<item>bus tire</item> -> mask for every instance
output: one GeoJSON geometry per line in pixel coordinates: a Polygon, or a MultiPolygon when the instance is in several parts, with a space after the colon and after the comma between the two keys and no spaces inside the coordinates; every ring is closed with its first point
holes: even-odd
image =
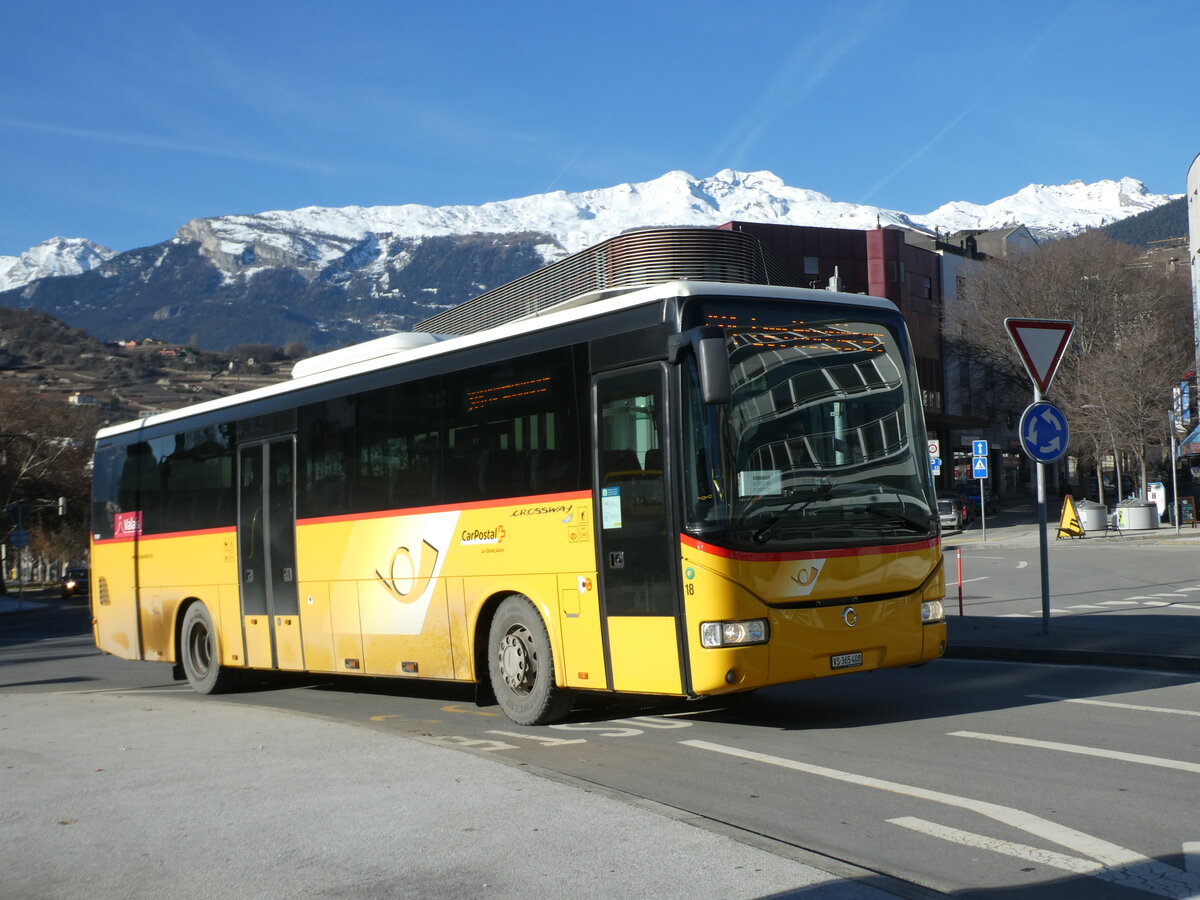
{"type": "Polygon", "coordinates": [[[498,703],[506,715],[518,725],[538,725],[550,723],[562,718],[570,711],[573,699],[570,693],[556,685],[554,664],[547,629],[533,604],[523,595],[511,595],[501,602],[491,623],[488,645],[488,674],[498,703]]]}
{"type": "Polygon", "coordinates": [[[202,694],[211,694],[227,692],[235,688],[241,672],[219,665],[218,645],[210,614],[202,602],[195,602],[188,607],[183,620],[180,637],[180,659],[186,678],[195,691],[202,694]]]}

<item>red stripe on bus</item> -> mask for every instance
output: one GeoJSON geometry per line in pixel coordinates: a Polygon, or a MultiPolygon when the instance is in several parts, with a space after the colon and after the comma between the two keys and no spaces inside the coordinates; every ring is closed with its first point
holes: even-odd
{"type": "Polygon", "coordinates": [[[526,506],[569,501],[581,501],[591,499],[591,490],[567,493],[510,498],[433,506],[386,510],[374,512],[337,515],[325,517],[313,517],[297,520],[297,525],[358,521],[392,517],[472,510],[514,506],[526,506]]]}
{"type": "Polygon", "coordinates": [[[144,541],[171,538],[231,533],[236,532],[236,526],[231,525],[213,528],[188,531],[171,532],[121,536],[104,539],[94,539],[93,544],[114,544],[131,542],[135,540],[144,541]]]}
{"type": "Polygon", "coordinates": [[[751,562],[782,562],[798,560],[895,554],[936,548],[940,542],[940,537],[906,544],[807,551],[781,552],[767,552],[759,553],[733,550],[721,547],[680,534],[681,543],[690,548],[726,559],[751,562]]]}

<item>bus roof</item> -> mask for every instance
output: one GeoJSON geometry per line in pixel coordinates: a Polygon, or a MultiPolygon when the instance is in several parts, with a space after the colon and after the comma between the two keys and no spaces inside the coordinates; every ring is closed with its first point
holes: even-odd
{"type": "Polygon", "coordinates": [[[482,331],[460,336],[435,335],[422,333],[399,333],[302,360],[295,365],[292,379],[244,392],[106,427],[97,431],[97,440],[136,431],[149,426],[183,421],[222,409],[233,408],[262,399],[451,352],[488,344],[572,322],[598,317],[675,297],[704,296],[748,297],[825,303],[897,311],[892,301],[860,294],[846,294],[823,290],[742,283],[675,280],[637,289],[595,291],[574,297],[547,310],[482,331]]]}

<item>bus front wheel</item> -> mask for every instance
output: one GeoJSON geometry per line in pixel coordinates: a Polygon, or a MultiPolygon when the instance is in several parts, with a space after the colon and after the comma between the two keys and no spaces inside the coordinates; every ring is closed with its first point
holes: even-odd
{"type": "Polygon", "coordinates": [[[220,665],[217,650],[218,645],[210,615],[203,603],[197,602],[189,606],[185,614],[181,630],[180,655],[182,666],[188,681],[194,690],[202,694],[219,693],[229,691],[236,685],[240,672],[220,665]]]}
{"type": "Polygon", "coordinates": [[[524,596],[512,595],[501,603],[491,624],[488,647],[488,664],[489,676],[496,698],[504,713],[514,722],[521,725],[537,725],[550,723],[563,717],[571,710],[572,700],[570,693],[555,684],[554,664],[547,630],[535,607],[524,596]]]}

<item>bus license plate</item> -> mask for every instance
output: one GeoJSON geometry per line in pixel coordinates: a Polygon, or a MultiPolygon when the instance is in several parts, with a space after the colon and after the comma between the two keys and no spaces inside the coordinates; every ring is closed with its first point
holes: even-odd
{"type": "Polygon", "coordinates": [[[863,652],[855,652],[852,653],[831,656],[831,669],[840,669],[861,666],[863,663],[863,652]]]}

